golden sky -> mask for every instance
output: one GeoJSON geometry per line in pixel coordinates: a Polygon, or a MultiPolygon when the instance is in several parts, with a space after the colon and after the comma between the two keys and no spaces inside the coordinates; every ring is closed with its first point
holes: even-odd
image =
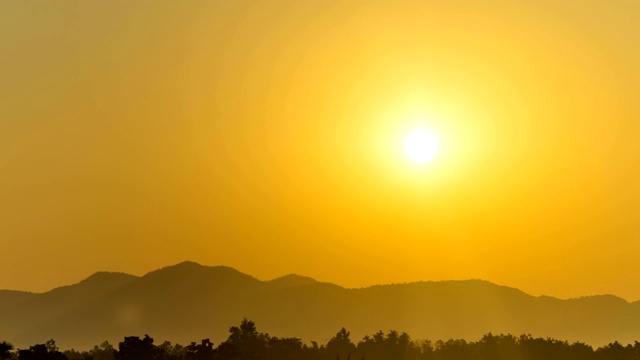
{"type": "Polygon", "coordinates": [[[42,291],[81,280],[95,271],[106,270],[139,274],[188,259],[208,265],[228,265],[265,280],[293,272],[351,287],[394,282],[478,278],[540,294],[562,297],[612,293],[630,300],[640,300],[640,90],[640,2],[629,0],[515,1],[500,0],[260,1],[60,1],[8,0],[0,5],[0,288],[42,291]],[[407,160],[401,142],[413,128],[429,128],[441,142],[435,161],[420,166],[407,160]]]}

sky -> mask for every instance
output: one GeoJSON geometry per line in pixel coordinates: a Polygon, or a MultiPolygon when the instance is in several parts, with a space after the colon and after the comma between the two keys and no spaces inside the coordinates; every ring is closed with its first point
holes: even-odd
{"type": "Polygon", "coordinates": [[[248,1],[61,1],[8,0],[0,4],[0,288],[41,292],[80,281],[98,270],[140,274],[185,260],[232,267],[263,280],[294,273],[349,287],[428,280],[483,279],[534,294],[565,298],[611,293],[632,301],[640,300],[640,113],[640,21],[640,1],[563,0],[549,1],[500,0],[248,1]],[[428,129],[439,139],[439,152],[431,162],[416,165],[403,152],[403,140],[413,129],[428,129]]]}

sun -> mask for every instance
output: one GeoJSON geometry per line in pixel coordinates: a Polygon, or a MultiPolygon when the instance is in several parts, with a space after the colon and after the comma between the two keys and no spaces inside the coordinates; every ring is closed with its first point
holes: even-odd
{"type": "Polygon", "coordinates": [[[406,154],[411,161],[419,164],[423,164],[429,162],[434,159],[438,152],[439,148],[439,143],[437,137],[430,131],[423,129],[417,129],[410,132],[406,138],[404,144],[406,154]]]}

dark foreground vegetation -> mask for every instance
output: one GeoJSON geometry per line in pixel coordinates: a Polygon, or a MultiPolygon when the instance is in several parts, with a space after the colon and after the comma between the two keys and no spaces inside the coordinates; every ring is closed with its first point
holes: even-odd
{"type": "Polygon", "coordinates": [[[350,338],[350,333],[343,328],[323,346],[313,342],[306,344],[298,338],[278,338],[257,331],[255,324],[245,319],[239,326],[230,327],[228,339],[217,346],[207,339],[184,346],[167,342],[158,345],[154,344],[154,339],[146,335],[142,338],[135,336],[127,337],[115,347],[106,341],[90,350],[81,352],[74,350],[60,351],[53,340],[24,349],[16,349],[9,343],[0,341],[0,360],[176,360],[345,360],[349,359],[358,360],[466,360],[470,359],[491,360],[555,360],[587,359],[628,360],[640,360],[640,342],[624,346],[617,342],[595,349],[584,343],[570,343],[549,338],[534,338],[529,335],[516,336],[487,334],[477,341],[469,342],[460,339],[432,342],[428,340],[413,341],[408,334],[391,331],[385,334],[381,331],[371,336],[366,336],[355,344],[350,338]]]}

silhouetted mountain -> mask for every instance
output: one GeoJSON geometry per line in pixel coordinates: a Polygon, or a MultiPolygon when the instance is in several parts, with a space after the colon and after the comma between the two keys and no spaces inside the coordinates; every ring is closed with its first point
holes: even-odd
{"type": "Polygon", "coordinates": [[[293,287],[313,285],[318,283],[315,279],[308,277],[298,275],[294,274],[291,274],[278,278],[268,281],[269,285],[273,287],[282,288],[288,288],[293,287]]]}
{"type": "Polygon", "coordinates": [[[441,339],[456,338],[477,339],[487,332],[521,334],[582,341],[595,345],[601,345],[616,340],[628,343],[640,338],[640,303],[630,303],[611,295],[562,300],[546,296],[535,297],[518,290],[479,280],[428,282],[374,286],[360,289],[346,289],[339,286],[296,275],[289,275],[269,281],[261,281],[229,267],[207,267],[189,261],[151,272],[141,277],[112,273],[98,273],[77,284],[58,288],[43,294],[0,291],[0,340],[8,340],[20,347],[54,338],[62,348],[87,348],[106,339],[116,342],[129,335],[151,334],[157,339],[184,343],[195,339],[210,338],[217,343],[227,337],[226,329],[245,317],[253,319],[262,331],[285,337],[294,337],[325,342],[343,326],[352,332],[354,340],[377,331],[394,329],[407,332],[416,338],[441,339]]]}
{"type": "Polygon", "coordinates": [[[0,290],[0,312],[2,309],[6,309],[14,305],[27,300],[38,295],[33,293],[28,292],[7,290],[0,290]]]}

